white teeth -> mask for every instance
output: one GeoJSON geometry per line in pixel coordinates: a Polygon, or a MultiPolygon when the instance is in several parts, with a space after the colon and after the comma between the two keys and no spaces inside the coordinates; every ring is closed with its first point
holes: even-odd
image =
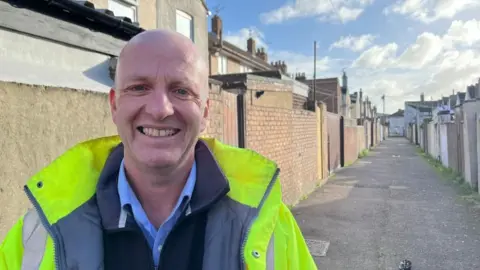
{"type": "Polygon", "coordinates": [[[174,135],[176,132],[176,130],[172,129],[163,129],[147,128],[143,128],[143,133],[148,136],[157,137],[166,137],[174,135]]]}

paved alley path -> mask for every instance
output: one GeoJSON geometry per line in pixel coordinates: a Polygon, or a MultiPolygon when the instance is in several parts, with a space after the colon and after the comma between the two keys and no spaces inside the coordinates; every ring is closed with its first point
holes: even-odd
{"type": "Polygon", "coordinates": [[[320,270],[336,270],[351,269],[374,270],[398,269],[398,264],[404,257],[413,261],[413,270],[455,270],[480,270],[480,216],[464,204],[453,188],[444,183],[426,161],[416,153],[416,148],[402,138],[387,140],[353,165],[337,172],[335,177],[300,204],[293,211],[306,238],[331,242],[325,257],[315,257],[320,270]]]}

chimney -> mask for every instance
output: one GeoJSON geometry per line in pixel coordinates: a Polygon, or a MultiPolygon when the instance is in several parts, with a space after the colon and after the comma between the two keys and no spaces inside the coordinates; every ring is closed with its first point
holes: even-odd
{"type": "Polygon", "coordinates": [[[264,61],[268,63],[268,57],[263,47],[259,49],[258,48],[256,55],[259,58],[264,61]]]}
{"type": "Polygon", "coordinates": [[[222,38],[223,29],[222,24],[222,20],[218,15],[214,15],[212,18],[211,22],[212,26],[212,32],[216,34],[217,38],[221,40],[222,38]]]}
{"type": "Polygon", "coordinates": [[[362,89],[360,89],[359,94],[359,101],[358,101],[360,108],[360,113],[361,117],[363,113],[364,115],[363,110],[363,106],[364,108],[363,101],[363,93],[362,89]]]}
{"type": "Polygon", "coordinates": [[[287,74],[287,66],[283,60],[281,63],[281,69],[284,74],[287,74]]]}
{"type": "Polygon", "coordinates": [[[249,38],[247,41],[247,51],[254,55],[255,55],[256,49],[256,43],[254,39],[253,38],[249,38]]]}
{"type": "Polygon", "coordinates": [[[423,92],[420,96],[420,101],[422,102],[426,101],[424,99],[424,94],[423,92]]]}

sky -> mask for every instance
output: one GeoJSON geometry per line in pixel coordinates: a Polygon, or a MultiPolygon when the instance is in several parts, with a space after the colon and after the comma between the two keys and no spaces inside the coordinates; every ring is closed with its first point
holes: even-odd
{"type": "Polygon", "coordinates": [[[416,101],[423,92],[426,100],[435,100],[458,91],[465,91],[467,85],[477,82],[480,76],[480,0],[241,0],[207,0],[207,5],[213,14],[218,13],[223,21],[224,39],[246,50],[246,41],[251,34],[257,41],[257,47],[265,47],[270,61],[282,60],[286,62],[289,73],[304,72],[309,77],[313,77],[314,55],[314,41],[317,41],[317,78],[340,77],[343,69],[347,74],[350,93],[362,90],[377,107],[379,112],[384,112],[380,96],[385,95],[385,113],[392,113],[404,107],[404,101],[416,101]]]}

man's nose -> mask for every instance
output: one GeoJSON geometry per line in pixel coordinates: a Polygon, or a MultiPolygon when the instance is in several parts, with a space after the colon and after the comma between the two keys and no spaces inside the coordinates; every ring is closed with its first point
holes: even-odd
{"type": "Polygon", "coordinates": [[[155,89],[149,96],[145,107],[145,111],[149,114],[156,119],[161,120],[169,116],[173,115],[174,111],[173,106],[167,91],[163,89],[155,89]]]}

